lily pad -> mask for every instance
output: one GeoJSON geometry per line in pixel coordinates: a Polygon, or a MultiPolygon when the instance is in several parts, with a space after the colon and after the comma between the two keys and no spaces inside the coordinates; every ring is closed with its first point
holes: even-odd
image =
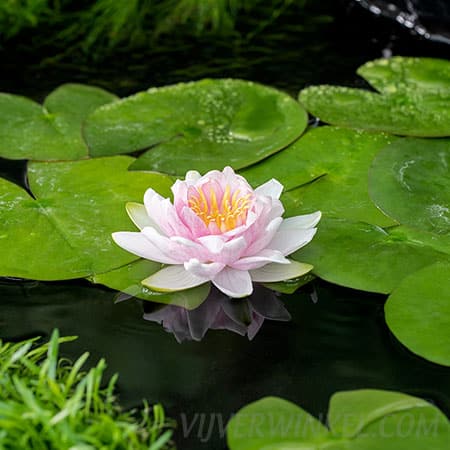
{"type": "Polygon", "coordinates": [[[28,175],[29,184],[33,197],[20,187],[0,178],[0,276],[8,276],[44,280],[72,279],[103,272],[125,265],[137,258],[119,248],[111,239],[111,232],[129,229],[130,223],[125,208],[126,201],[140,201],[146,189],[150,186],[165,196],[169,196],[172,179],[168,176],[156,173],[132,173],[126,170],[134,158],[122,156],[71,162],[34,162],[29,164],[28,175]]]}
{"type": "Polygon", "coordinates": [[[92,282],[101,284],[134,297],[153,302],[171,305],[180,306],[186,309],[191,310],[196,308],[205,301],[208,296],[210,289],[209,283],[194,288],[167,294],[152,291],[141,284],[141,281],[162,268],[161,264],[143,259],[138,260],[124,266],[105,273],[95,275],[90,278],[92,282]]]}
{"type": "Polygon", "coordinates": [[[87,119],[84,131],[92,157],[115,153],[126,153],[148,150],[132,165],[132,169],[149,169],[182,176],[189,170],[196,169],[203,172],[229,165],[236,169],[250,165],[284,148],[298,137],[307,126],[307,114],[299,104],[288,95],[272,88],[246,81],[228,79],[204,80],[159,88],[153,88],[98,109],[87,119]]]}
{"type": "Polygon", "coordinates": [[[81,129],[83,121],[88,114],[98,107],[116,100],[116,96],[100,88],[78,84],[64,84],[55,90],[46,98],[43,106],[27,98],[16,95],[0,94],[0,157],[14,159],[51,160],[75,160],[88,157],[88,149],[81,136],[81,129]]]}
{"type": "Polygon", "coordinates": [[[380,152],[374,161],[369,178],[369,188],[370,196],[380,209],[388,215],[401,223],[426,231],[450,237],[450,139],[411,139],[396,141],[380,152]]]}
{"type": "Polygon", "coordinates": [[[449,247],[442,247],[440,240],[435,236],[402,226],[391,227],[385,230],[376,226],[361,222],[352,222],[344,219],[332,218],[323,218],[318,227],[318,231],[312,242],[291,256],[294,259],[314,265],[313,274],[335,284],[366,291],[388,294],[408,275],[437,261],[450,261],[449,247]]]}
{"type": "Polygon", "coordinates": [[[373,133],[326,126],[312,129],[285,150],[255,165],[240,172],[244,176],[256,187],[272,178],[278,179],[284,186],[285,192],[282,198],[288,216],[308,213],[320,210],[325,214],[330,214],[349,219],[364,221],[382,226],[390,226],[396,224],[394,220],[383,214],[373,203],[368,194],[367,181],[368,171],[374,157],[382,148],[398,138],[380,133],[373,133]]]}
{"type": "Polygon", "coordinates": [[[230,450],[317,450],[321,449],[340,450],[421,450],[426,449],[447,450],[450,434],[450,423],[441,411],[429,403],[421,399],[400,393],[379,390],[340,391],[331,397],[328,415],[328,428],[301,408],[290,402],[277,397],[267,397],[245,406],[231,419],[227,427],[227,439],[230,450]]]}
{"type": "Polygon", "coordinates": [[[385,312],[387,324],[396,337],[411,351],[435,363],[450,366],[450,264],[437,263],[414,273],[403,280],[390,296],[385,306],[385,312]]]}
{"type": "Polygon", "coordinates": [[[305,411],[291,402],[275,397],[267,397],[250,404],[241,409],[229,422],[227,426],[227,442],[230,450],[272,450],[281,449],[292,450],[303,447],[294,446],[300,442],[309,444],[305,449],[310,448],[315,449],[328,435],[328,429],[316,419],[305,411]]]}
{"type": "Polygon", "coordinates": [[[300,92],[299,99],[306,109],[326,123],[346,127],[388,132],[394,134],[423,137],[441,137],[450,135],[450,61],[428,58],[417,58],[396,57],[389,59],[382,59],[369,62],[358,69],[358,74],[368,81],[379,92],[343,87],[330,86],[326,85],[309,87],[300,92]]]}
{"type": "Polygon", "coordinates": [[[310,273],[308,273],[300,277],[288,280],[277,282],[272,282],[262,283],[263,286],[269,289],[280,293],[287,294],[291,294],[297,291],[301,287],[313,281],[316,277],[310,273]]]}

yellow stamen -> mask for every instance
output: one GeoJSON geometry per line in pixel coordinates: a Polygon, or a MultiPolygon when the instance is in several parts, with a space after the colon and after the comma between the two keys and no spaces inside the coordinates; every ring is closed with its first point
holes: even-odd
{"type": "Polygon", "coordinates": [[[221,200],[219,204],[216,192],[211,186],[209,189],[209,198],[207,199],[205,193],[202,188],[195,188],[195,192],[190,195],[188,199],[188,205],[196,215],[202,219],[207,227],[211,223],[215,223],[219,230],[223,232],[228,231],[243,223],[246,219],[251,202],[251,193],[244,196],[239,196],[240,190],[235,190],[231,196],[231,187],[227,184],[221,200]]]}

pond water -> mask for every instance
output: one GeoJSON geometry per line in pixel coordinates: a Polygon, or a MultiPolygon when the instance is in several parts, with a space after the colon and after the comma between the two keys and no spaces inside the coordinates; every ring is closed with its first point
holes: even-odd
{"type": "MultiPolygon", "coordinates": [[[[450,416],[450,369],[432,364],[411,354],[391,335],[384,322],[383,307],[386,297],[342,288],[317,280],[291,295],[282,295],[281,299],[293,319],[287,322],[265,320],[253,340],[225,330],[210,330],[200,342],[179,342],[158,324],[143,320],[144,308],[142,302],[133,299],[114,304],[115,292],[80,281],[64,283],[44,283],[4,280],[0,285],[0,338],[17,339],[38,335],[47,337],[58,326],[62,335],[79,335],[78,340],[63,347],[65,356],[75,359],[81,352],[90,351],[92,364],[101,357],[107,358],[110,374],[120,372],[119,387],[120,399],[126,407],[138,406],[143,398],[163,404],[168,415],[179,422],[175,438],[180,449],[224,449],[223,428],[231,414],[247,403],[268,395],[280,396],[293,401],[317,417],[324,419],[330,396],[338,390],[369,388],[396,390],[429,399],[450,416]]],[[[352,10],[337,13],[336,22],[322,31],[299,37],[287,31],[281,40],[268,42],[264,49],[264,37],[252,52],[248,51],[237,61],[235,50],[192,46],[192,58],[175,53],[161,65],[153,62],[132,69],[134,55],[129,58],[129,70],[124,74],[116,64],[83,70],[63,65],[22,70],[20,64],[8,64],[1,90],[24,94],[40,99],[59,83],[71,81],[79,81],[103,86],[123,95],[148,87],[208,76],[230,76],[247,78],[285,89],[294,95],[307,84],[327,82],[334,84],[363,84],[354,74],[355,68],[365,61],[381,56],[386,49],[396,54],[445,57],[449,47],[412,38],[383,19],[373,19],[365,10],[352,10]]],[[[22,184],[24,163],[0,161],[0,174],[22,184]]],[[[272,33],[283,32],[282,24],[272,33]]]]}

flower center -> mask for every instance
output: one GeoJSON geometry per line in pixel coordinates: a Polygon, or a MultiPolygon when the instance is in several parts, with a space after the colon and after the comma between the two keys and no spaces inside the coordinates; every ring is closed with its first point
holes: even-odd
{"type": "Polygon", "coordinates": [[[208,227],[213,222],[221,232],[229,231],[245,223],[250,206],[252,194],[240,195],[241,193],[239,189],[231,193],[230,185],[226,185],[225,191],[223,193],[217,193],[213,187],[208,183],[200,187],[193,188],[189,194],[188,199],[188,205],[194,212],[208,227]]]}

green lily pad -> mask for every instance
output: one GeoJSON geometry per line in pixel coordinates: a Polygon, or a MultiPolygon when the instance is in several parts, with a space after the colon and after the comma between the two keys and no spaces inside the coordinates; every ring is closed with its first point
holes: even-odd
{"type": "Polygon", "coordinates": [[[437,263],[414,273],[403,280],[390,296],[385,306],[385,312],[387,324],[396,337],[411,351],[435,363],[450,366],[450,264],[437,263]]]}
{"type": "Polygon", "coordinates": [[[272,178],[276,178],[284,185],[285,191],[282,200],[286,210],[286,216],[310,213],[319,210],[326,214],[330,214],[356,221],[360,220],[382,226],[390,226],[396,224],[394,220],[383,214],[373,203],[368,195],[367,180],[368,171],[374,157],[382,148],[397,138],[385,134],[365,132],[327,126],[312,129],[286,149],[254,166],[239,172],[255,186],[262,184],[272,178]]]}
{"type": "Polygon", "coordinates": [[[299,99],[306,109],[326,123],[346,127],[388,132],[401,135],[429,137],[450,136],[450,65],[450,61],[428,58],[415,58],[395,57],[390,59],[382,59],[369,62],[358,69],[358,74],[368,81],[379,92],[343,87],[330,86],[326,85],[309,87],[300,92],[299,99]]]}
{"type": "Polygon", "coordinates": [[[82,138],[81,128],[84,118],[96,108],[117,99],[115,95],[99,88],[77,84],[65,84],[55,90],[46,98],[43,106],[27,98],[15,95],[0,93],[0,157],[12,159],[50,160],[75,160],[88,157],[87,147],[82,138]]]}
{"type": "Polygon", "coordinates": [[[338,450],[421,450],[426,449],[447,450],[450,436],[450,423],[443,413],[431,404],[421,399],[400,393],[380,390],[357,390],[340,392],[332,396],[329,407],[327,428],[301,408],[290,402],[277,397],[267,397],[245,406],[231,419],[227,427],[227,440],[230,450],[319,450],[323,449],[338,450]]]}
{"type": "Polygon", "coordinates": [[[442,247],[442,242],[435,236],[402,226],[393,227],[385,230],[376,226],[361,222],[352,222],[344,219],[332,218],[323,218],[318,227],[318,232],[310,244],[290,256],[294,259],[314,265],[313,273],[319,277],[336,284],[360,290],[388,294],[408,275],[437,261],[450,261],[450,246],[442,247]]]}
{"type": "Polygon", "coordinates": [[[180,306],[186,309],[191,310],[196,308],[206,300],[210,290],[210,284],[206,283],[200,286],[182,291],[175,292],[168,294],[164,294],[150,290],[142,285],[141,281],[161,269],[162,265],[156,262],[140,259],[124,266],[102,274],[97,274],[90,278],[92,282],[101,284],[134,297],[149,301],[170,305],[180,306]]]}
{"type": "Polygon", "coordinates": [[[426,231],[450,237],[450,139],[411,139],[396,141],[380,152],[374,161],[369,178],[369,193],[374,202],[388,215],[401,223],[426,231]]]}
{"type": "Polygon", "coordinates": [[[315,449],[328,435],[328,429],[316,419],[305,411],[291,402],[275,397],[267,397],[250,404],[241,409],[229,422],[227,426],[227,442],[230,450],[248,450],[303,449],[315,449]],[[308,443],[309,447],[293,446],[301,442],[308,443]]]}
{"type": "Polygon", "coordinates": [[[87,119],[84,131],[92,156],[148,150],[132,165],[132,169],[150,169],[176,175],[184,175],[188,170],[196,169],[202,172],[212,169],[221,169],[229,164],[236,170],[256,162],[282,149],[298,137],[304,130],[307,124],[307,114],[299,104],[288,95],[274,89],[247,81],[227,79],[206,79],[197,82],[183,83],[165,87],[151,89],[98,109],[87,119]]]}
{"type": "Polygon", "coordinates": [[[112,241],[111,232],[130,229],[130,223],[125,207],[126,202],[141,200],[146,189],[151,186],[165,196],[169,196],[172,179],[168,176],[156,173],[132,173],[126,170],[134,158],[122,156],[72,162],[30,163],[28,169],[29,186],[34,198],[21,188],[1,178],[0,180],[0,275],[43,280],[73,279],[103,272],[125,265],[137,258],[119,247],[112,241]]]}
{"type": "Polygon", "coordinates": [[[287,294],[291,294],[297,291],[301,287],[313,281],[316,277],[310,273],[308,273],[300,277],[288,280],[277,282],[272,282],[262,283],[262,285],[274,291],[281,293],[287,294]]]}

